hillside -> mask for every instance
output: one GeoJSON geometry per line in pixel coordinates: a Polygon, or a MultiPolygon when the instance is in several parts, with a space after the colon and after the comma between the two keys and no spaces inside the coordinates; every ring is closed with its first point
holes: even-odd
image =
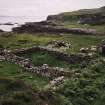
{"type": "Polygon", "coordinates": [[[62,22],[69,21],[67,22],[78,21],[76,22],[81,21],[81,23],[83,23],[86,24],[84,23],[89,24],[98,24],[101,20],[102,24],[105,23],[105,7],[100,7],[102,8],[92,9],[85,9],[71,12],[67,12],[56,15],[48,16],[47,20],[50,21],[60,21],[62,22]],[[96,22],[97,21],[99,22],[96,22]]]}

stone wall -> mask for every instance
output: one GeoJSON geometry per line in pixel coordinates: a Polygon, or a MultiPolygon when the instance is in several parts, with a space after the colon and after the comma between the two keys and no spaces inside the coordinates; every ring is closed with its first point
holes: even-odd
{"type": "Polygon", "coordinates": [[[18,65],[23,68],[24,68],[25,71],[30,72],[41,75],[42,76],[44,76],[50,78],[60,77],[61,76],[70,77],[75,74],[74,73],[74,72],[69,71],[65,69],[56,67],[50,67],[46,64],[45,64],[42,66],[38,67],[34,67],[30,60],[28,59],[26,59],[22,57],[20,57],[14,54],[9,51],[3,50],[5,51],[1,51],[0,54],[0,60],[6,60],[6,61],[14,63],[18,65]]]}
{"type": "Polygon", "coordinates": [[[87,54],[84,55],[79,53],[75,54],[70,54],[70,55],[66,53],[60,52],[50,48],[39,46],[35,46],[33,47],[27,48],[17,49],[12,51],[12,53],[17,54],[15,55],[25,54],[37,52],[42,52],[47,53],[56,57],[57,59],[65,61],[69,63],[69,64],[80,63],[84,62],[84,61],[88,63],[91,59],[91,56],[85,55],[87,54]]]}

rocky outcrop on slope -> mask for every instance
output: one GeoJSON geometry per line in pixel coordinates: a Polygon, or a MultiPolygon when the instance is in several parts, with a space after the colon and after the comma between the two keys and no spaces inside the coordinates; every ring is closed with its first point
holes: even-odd
{"type": "Polygon", "coordinates": [[[16,27],[12,29],[13,32],[18,33],[54,33],[58,34],[62,33],[66,33],[81,34],[96,34],[94,35],[98,34],[96,32],[96,30],[92,29],[88,29],[76,28],[72,28],[70,29],[66,28],[62,28],[58,26],[55,25],[57,24],[50,24],[46,22],[36,22],[34,23],[27,23],[19,27],[16,27]]]}
{"type": "Polygon", "coordinates": [[[87,9],[70,12],[67,12],[56,15],[51,15],[47,17],[47,21],[54,22],[66,22],[66,21],[70,22],[74,21],[80,24],[85,24],[96,25],[105,24],[105,7],[100,7],[102,8],[91,9],[87,9]]]}

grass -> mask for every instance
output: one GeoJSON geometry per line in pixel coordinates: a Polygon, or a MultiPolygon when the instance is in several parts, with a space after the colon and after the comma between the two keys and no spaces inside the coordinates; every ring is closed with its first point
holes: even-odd
{"type": "Polygon", "coordinates": [[[6,78],[8,77],[4,78],[5,77],[1,78],[0,76],[0,104],[3,105],[20,105],[20,104],[24,105],[28,104],[26,105],[31,105],[29,104],[33,105],[34,100],[31,99],[33,99],[32,96],[33,98],[32,92],[29,87],[28,89],[27,87],[22,81],[6,78]]]}
{"type": "Polygon", "coordinates": [[[45,34],[47,35],[43,34],[17,34],[12,36],[6,37],[0,37],[0,45],[4,46],[4,48],[10,49],[21,48],[25,47],[29,47],[37,45],[40,45],[45,46],[49,41],[54,40],[66,41],[71,43],[72,45],[70,49],[69,48],[68,53],[72,52],[76,52],[77,51],[82,47],[88,47],[92,45],[96,45],[99,42],[104,38],[105,38],[105,36],[100,36],[102,37],[98,36],[82,35],[82,38],[81,35],[68,34],[62,35],[64,36],[59,35],[55,35],[51,34],[53,35],[45,34]]]}
{"type": "Polygon", "coordinates": [[[41,88],[47,84],[49,80],[46,78],[42,77],[38,75],[36,75],[32,73],[23,72],[22,68],[18,67],[17,65],[6,62],[0,62],[0,77],[8,77],[22,80],[26,82],[27,83],[28,83],[34,87],[36,87],[41,88]]]}
{"type": "MultiPolygon", "coordinates": [[[[66,68],[67,67],[71,67],[71,69],[76,70],[81,73],[80,77],[74,77],[66,82],[53,93],[57,93],[59,97],[58,97],[54,95],[55,97],[56,102],[54,105],[101,105],[99,104],[104,105],[105,103],[105,90],[104,92],[105,86],[105,67],[103,63],[99,61],[105,57],[101,55],[97,57],[95,62],[90,63],[90,65],[85,68],[80,68],[80,64],[76,65],[69,65],[66,63],[57,59],[55,59],[57,58],[46,53],[36,53],[38,52],[30,54],[22,55],[20,55],[30,59],[31,59],[35,66],[39,66],[45,63],[49,64],[51,66],[57,66],[66,68]],[[58,99],[60,97],[59,101],[58,99]]],[[[105,38],[105,36],[101,36],[81,35],[83,36],[79,35],[66,34],[61,36],[62,35],[36,34],[15,34],[15,35],[7,37],[0,37],[0,45],[5,47],[6,48],[11,49],[27,47],[38,45],[46,46],[47,43],[52,40],[58,40],[62,41],[69,42],[72,44],[71,48],[66,51],[69,53],[78,52],[78,50],[82,47],[90,47],[90,46],[98,44],[101,40],[105,38]]],[[[12,78],[13,80],[17,79],[21,80],[30,85],[35,89],[38,88],[43,91],[49,82],[49,80],[48,79],[41,76],[32,74],[33,73],[24,72],[23,69],[14,64],[8,63],[10,62],[2,61],[4,62],[0,62],[0,78],[3,77],[12,78]]],[[[6,91],[8,84],[2,84],[2,82],[0,82],[0,92],[1,92],[5,93],[4,94],[0,96],[5,97],[4,103],[5,101],[5,105],[9,105],[7,104],[9,101],[10,105],[11,105],[11,101],[14,105],[18,105],[20,101],[21,101],[21,104],[25,105],[27,103],[23,100],[27,101],[27,97],[31,97],[32,100],[32,96],[27,96],[28,94],[26,90],[24,94],[24,89],[21,90],[21,92],[14,95],[14,91],[10,91],[11,89],[6,91]],[[23,96],[22,100],[23,101],[19,100],[16,99],[19,98],[23,96]],[[14,98],[15,96],[16,100],[14,98]]],[[[41,94],[41,98],[47,97],[45,97],[47,93],[43,94],[41,94]]],[[[13,88],[17,90],[17,87],[13,88]]],[[[51,97],[51,101],[50,104],[52,102],[52,98],[51,97]]],[[[31,102],[29,105],[33,105],[31,102]]]]}
{"type": "Polygon", "coordinates": [[[61,23],[64,27],[69,28],[81,28],[94,29],[98,32],[100,32],[105,33],[105,24],[101,25],[93,25],[85,24],[87,25],[79,24],[78,23],[74,21],[75,22],[68,22],[70,21],[62,23],[61,23]]]}
{"type": "Polygon", "coordinates": [[[50,105],[72,105],[69,101],[69,100],[65,98],[65,97],[55,93],[49,90],[43,90],[43,91],[36,89],[33,90],[31,87],[26,85],[23,81],[13,79],[5,78],[1,78],[0,76],[0,105],[43,105],[47,104],[50,105]]]}
{"type": "Polygon", "coordinates": [[[43,64],[47,64],[52,67],[62,67],[66,68],[69,67],[69,64],[64,61],[62,61],[58,59],[54,56],[49,55],[48,53],[36,52],[34,53],[33,53],[22,55],[23,57],[28,58],[30,59],[35,66],[42,66],[43,64]]]}
{"type": "MultiPolygon", "coordinates": [[[[56,89],[58,90],[52,91],[47,90],[46,86],[48,86],[49,81],[48,79],[38,75],[31,73],[23,71],[23,69],[16,65],[5,61],[0,62],[0,105],[46,105],[44,104],[53,105],[105,105],[105,62],[101,60],[105,58],[105,57],[100,55],[101,56],[98,56],[90,62],[91,63],[84,68],[83,67],[82,69],[80,64],[76,64],[70,65],[63,61],[58,60],[55,56],[52,56],[46,53],[39,53],[34,53],[24,55],[20,55],[32,60],[33,64],[36,66],[40,66],[43,64],[47,64],[50,66],[55,66],[67,68],[68,67],[80,73],[80,75],[72,77],[72,79],[70,79],[70,78],[61,85],[62,86],[56,89]],[[24,82],[28,84],[28,88],[24,83],[24,82]],[[33,94],[33,88],[34,90],[34,97],[33,94]]],[[[45,46],[47,45],[47,43],[53,40],[58,40],[67,42],[71,43],[71,48],[67,50],[67,53],[74,53],[78,52],[81,47],[89,47],[93,45],[95,45],[101,42],[101,40],[105,39],[105,36],[80,35],[74,34],[64,34],[60,35],[43,33],[35,34],[29,34],[25,33],[23,34],[14,34],[11,36],[0,36],[0,47],[5,47],[3,48],[9,49],[24,48],[38,45],[45,46]]],[[[75,19],[76,18],[77,18],[76,14],[77,15],[89,13],[95,13],[98,11],[94,10],[86,10],[81,11],[61,14],[59,15],[64,15],[64,20],[68,20],[68,21],[61,23],[57,23],[64,25],[61,27],[72,28],[83,28],[96,29],[97,32],[104,32],[105,34],[105,25],[94,25],[96,26],[84,25],[78,24],[75,19]]]]}
{"type": "Polygon", "coordinates": [[[102,62],[102,59],[105,59],[105,57],[99,57],[95,59],[94,63],[91,63],[88,67],[80,69],[77,70],[80,72],[81,72],[81,76],[77,78],[78,77],[75,77],[66,81],[56,92],[58,92],[58,93],[63,95],[71,101],[73,105],[104,105],[105,103],[105,62],[102,62]]]}

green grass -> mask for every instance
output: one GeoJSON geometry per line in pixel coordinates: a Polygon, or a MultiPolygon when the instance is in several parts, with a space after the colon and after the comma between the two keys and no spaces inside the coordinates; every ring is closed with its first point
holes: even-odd
{"type": "Polygon", "coordinates": [[[42,77],[38,75],[36,75],[32,73],[28,73],[23,71],[22,68],[18,67],[17,65],[6,62],[0,62],[0,77],[7,77],[14,78],[18,79],[23,80],[27,83],[28,83],[34,87],[36,87],[41,88],[47,84],[49,80],[46,78],[42,77]]]}
{"type": "Polygon", "coordinates": [[[82,28],[86,29],[84,28],[90,29],[94,29],[98,32],[100,32],[105,33],[105,24],[101,25],[93,25],[85,24],[87,25],[79,24],[78,23],[74,21],[75,22],[71,22],[67,21],[69,22],[59,23],[62,25],[64,26],[62,27],[71,28],[82,28]]]}
{"type": "Polygon", "coordinates": [[[29,58],[35,66],[42,66],[44,64],[48,64],[49,66],[56,67],[62,67],[66,68],[69,67],[69,64],[64,61],[62,61],[58,59],[54,56],[47,54],[49,53],[36,52],[34,53],[27,54],[23,55],[20,55],[26,58],[29,58]]]}
{"type": "Polygon", "coordinates": [[[102,62],[102,59],[105,59],[105,57],[98,56],[95,60],[90,63],[90,65],[85,68],[79,69],[78,67],[78,71],[82,73],[81,74],[78,78],[76,77],[73,78],[66,81],[57,91],[59,93],[63,95],[71,101],[73,105],[104,105],[105,103],[105,62],[102,62]]]}
{"type": "MultiPolygon", "coordinates": [[[[96,61],[92,60],[92,62],[86,68],[82,68],[81,69],[80,64],[69,65],[66,63],[57,59],[55,59],[57,58],[46,53],[36,53],[38,52],[30,54],[22,55],[20,55],[30,59],[31,59],[35,66],[39,66],[45,63],[49,64],[49,66],[57,66],[67,68],[65,67],[70,67],[71,69],[79,71],[81,73],[80,77],[74,77],[63,84],[62,87],[58,88],[58,90],[54,92],[60,95],[57,95],[61,97],[58,102],[61,105],[68,105],[72,103],[74,104],[72,105],[104,105],[105,103],[105,90],[105,67],[103,63],[102,64],[101,59],[104,59],[104,57],[100,55],[101,56],[96,57],[96,61]],[[64,104],[67,103],[69,103],[68,104],[64,104]],[[71,101],[71,103],[70,102],[68,101],[71,101]],[[93,99],[94,97],[94,101],[93,99]]],[[[15,34],[15,35],[7,37],[0,37],[0,45],[2,45],[6,48],[11,49],[27,47],[38,45],[46,46],[47,43],[52,40],[57,40],[70,42],[72,44],[71,48],[67,50],[68,53],[77,52],[82,47],[90,47],[90,46],[98,44],[102,39],[105,39],[105,36],[101,36],[81,35],[77,35],[67,34],[60,36],[61,35],[37,34],[15,34]]],[[[49,82],[49,80],[48,79],[38,75],[34,75],[33,73],[24,72],[21,68],[14,64],[4,61],[2,62],[0,62],[0,78],[2,77],[6,78],[5,77],[14,79],[18,79],[21,80],[30,85],[35,89],[37,88],[42,89],[44,89],[47,85],[49,82]]],[[[6,86],[6,90],[4,87],[5,84],[0,85],[0,92],[6,93],[7,94],[3,94],[6,95],[6,101],[11,102],[11,100],[9,97],[14,95],[13,93],[9,93],[11,94],[9,95],[5,92],[9,92],[11,90],[8,90],[6,91],[8,83],[6,86]]],[[[25,97],[24,94],[24,90],[20,91],[22,92],[21,95],[19,93],[19,97],[24,96],[25,99],[27,99],[27,92],[25,92],[25,97]]],[[[12,102],[17,102],[17,100],[12,99],[12,102]]],[[[27,104],[22,101],[23,105],[25,104],[27,104]]],[[[57,99],[57,96],[54,98],[57,99]]],[[[56,102],[55,105],[57,104],[56,102]]]]}
{"type": "Polygon", "coordinates": [[[0,37],[0,45],[4,46],[5,48],[12,49],[18,48],[29,47],[37,45],[40,45],[45,46],[49,41],[54,40],[66,41],[71,43],[72,45],[70,49],[68,50],[69,54],[70,52],[74,52],[78,51],[81,47],[88,47],[92,45],[95,45],[103,39],[105,38],[105,36],[100,36],[102,37],[98,36],[82,35],[82,38],[81,35],[70,34],[66,34],[62,36],[58,35],[40,34],[18,34],[16,35],[15,35],[7,37],[0,37]]]}
{"type": "Polygon", "coordinates": [[[33,94],[32,90],[29,89],[31,88],[29,88],[25,85],[23,81],[16,80],[14,79],[10,79],[6,77],[5,79],[5,77],[1,78],[0,76],[0,105],[27,105],[25,104],[29,105],[32,104],[30,105],[34,105],[33,102],[34,104],[34,100],[31,99],[33,99],[32,96],[33,98],[32,92],[33,94]]]}
{"type": "Polygon", "coordinates": [[[69,100],[65,98],[65,97],[55,93],[49,90],[42,90],[44,91],[36,89],[33,90],[32,87],[26,84],[22,81],[14,79],[6,78],[8,77],[2,78],[0,76],[0,105],[46,105],[44,104],[53,105],[72,105],[69,101],[69,100]]]}

